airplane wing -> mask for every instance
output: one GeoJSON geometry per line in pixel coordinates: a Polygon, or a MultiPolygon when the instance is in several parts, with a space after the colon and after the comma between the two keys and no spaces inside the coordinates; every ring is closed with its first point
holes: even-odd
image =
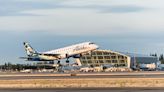
{"type": "Polygon", "coordinates": [[[27,61],[54,61],[52,60],[48,60],[39,58],[31,57],[18,57],[21,59],[25,59],[27,61]]]}
{"type": "Polygon", "coordinates": [[[20,57],[18,58],[23,59],[27,61],[31,61],[37,58],[31,57],[20,57]]]}

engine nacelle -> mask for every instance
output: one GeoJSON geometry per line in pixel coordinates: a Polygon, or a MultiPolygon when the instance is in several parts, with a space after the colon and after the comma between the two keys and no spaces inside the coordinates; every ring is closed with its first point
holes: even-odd
{"type": "Polygon", "coordinates": [[[80,58],[81,56],[79,53],[78,55],[74,55],[73,58],[80,58]]]}
{"type": "Polygon", "coordinates": [[[61,53],[60,58],[68,58],[71,57],[67,54],[62,54],[61,53]]]}

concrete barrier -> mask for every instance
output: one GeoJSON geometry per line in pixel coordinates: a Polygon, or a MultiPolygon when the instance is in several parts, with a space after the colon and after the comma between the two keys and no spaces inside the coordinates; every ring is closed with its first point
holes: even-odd
{"type": "Polygon", "coordinates": [[[83,79],[33,79],[11,80],[0,80],[0,88],[95,88],[93,87],[97,88],[120,87],[164,87],[164,78],[100,78],[87,78],[83,79]]]}

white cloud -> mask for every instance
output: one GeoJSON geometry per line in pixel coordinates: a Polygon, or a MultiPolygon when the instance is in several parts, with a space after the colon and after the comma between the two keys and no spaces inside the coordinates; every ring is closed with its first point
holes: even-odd
{"type": "MultiPolygon", "coordinates": [[[[121,0],[104,0],[101,2],[98,0],[93,0],[97,2],[93,2],[92,0],[83,0],[85,1],[77,0],[67,0],[63,2],[62,3],[63,7],[61,7],[56,9],[36,9],[30,10],[20,11],[21,14],[26,14],[43,15],[41,16],[6,16],[0,17],[0,31],[13,31],[20,32],[41,31],[45,31],[56,34],[69,35],[100,35],[109,34],[116,31],[119,32],[125,32],[132,31],[136,32],[136,31],[140,32],[144,31],[147,32],[154,31],[159,32],[164,30],[164,29],[163,25],[164,21],[163,17],[164,13],[160,11],[162,10],[164,6],[159,2],[162,0],[141,0],[143,1],[137,0],[132,1],[130,0],[125,0],[124,2],[121,0]],[[82,8],[75,8],[75,6],[85,6],[87,5],[134,5],[152,9],[153,10],[147,10],[138,12],[116,13],[110,12],[106,13],[102,13],[98,10],[96,9],[82,8]],[[68,8],[64,7],[65,6],[74,6],[74,8],[68,8]]],[[[51,1],[52,3],[52,0],[48,0],[51,1]]]]}

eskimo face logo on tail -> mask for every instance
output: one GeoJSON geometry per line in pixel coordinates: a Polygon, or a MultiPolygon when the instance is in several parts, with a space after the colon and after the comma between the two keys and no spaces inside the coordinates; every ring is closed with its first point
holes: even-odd
{"type": "Polygon", "coordinates": [[[28,47],[29,48],[26,48],[27,53],[32,55],[32,53],[34,53],[32,49],[28,47]]]}
{"type": "Polygon", "coordinates": [[[28,56],[34,56],[35,52],[36,53],[33,49],[29,44],[24,42],[25,49],[28,56]]]}

